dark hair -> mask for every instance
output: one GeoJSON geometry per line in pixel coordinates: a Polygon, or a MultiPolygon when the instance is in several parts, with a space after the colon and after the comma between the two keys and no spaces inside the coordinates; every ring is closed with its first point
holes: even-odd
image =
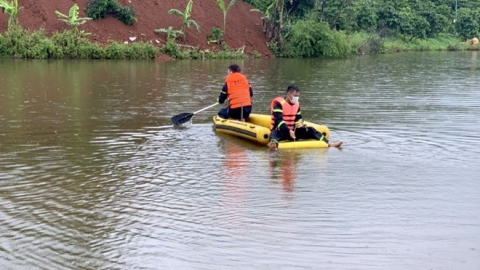
{"type": "Polygon", "coordinates": [[[229,66],[228,69],[232,72],[241,72],[241,68],[237,65],[235,64],[233,64],[229,66]]]}
{"type": "Polygon", "coordinates": [[[288,86],[286,92],[286,93],[299,92],[300,92],[300,91],[299,87],[293,84],[289,85],[288,86]]]}

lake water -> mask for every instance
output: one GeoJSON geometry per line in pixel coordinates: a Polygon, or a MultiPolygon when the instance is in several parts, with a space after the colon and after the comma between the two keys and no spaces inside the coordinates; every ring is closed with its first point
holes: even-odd
{"type": "Polygon", "coordinates": [[[431,52],[369,56],[332,60],[279,59],[271,60],[141,62],[117,61],[40,61],[0,59],[0,268],[9,270],[68,269],[94,270],[105,269],[133,270],[182,269],[272,269],[405,270],[480,270],[480,61],[477,52],[431,52]],[[294,81],[301,89],[300,101],[305,119],[329,126],[332,140],[344,140],[344,148],[269,151],[264,147],[213,132],[211,118],[221,106],[194,115],[191,127],[180,129],[171,127],[170,116],[184,112],[192,112],[213,104],[219,94],[227,66],[238,62],[251,82],[254,92],[254,112],[268,114],[270,99],[283,94],[288,84],[294,81]]]}

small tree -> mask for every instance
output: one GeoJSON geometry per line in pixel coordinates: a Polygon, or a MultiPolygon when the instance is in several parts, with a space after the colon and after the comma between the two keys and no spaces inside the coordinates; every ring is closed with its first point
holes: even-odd
{"type": "Polygon", "coordinates": [[[236,2],[236,0],[230,0],[230,1],[227,7],[225,7],[225,5],[224,0],[215,0],[217,3],[223,14],[223,34],[225,37],[226,31],[226,19],[228,11],[231,9],[236,2]]]}
{"type": "Polygon", "coordinates": [[[180,30],[174,30],[172,26],[167,27],[169,28],[162,28],[154,30],[154,32],[159,33],[166,33],[167,35],[167,42],[171,40],[175,40],[178,36],[183,35],[184,35],[184,32],[180,30]]]}
{"type": "Polygon", "coordinates": [[[5,0],[0,0],[0,6],[3,10],[5,12],[8,14],[9,14],[8,28],[9,28],[17,24],[17,16],[20,10],[20,9],[18,6],[18,0],[13,0],[10,2],[9,2],[5,0]]]}
{"type": "Polygon", "coordinates": [[[430,26],[426,19],[410,11],[401,11],[399,14],[400,21],[399,24],[399,29],[401,34],[411,41],[415,38],[426,38],[426,33],[430,26]]]}
{"type": "Polygon", "coordinates": [[[86,17],[79,17],[79,8],[77,4],[76,3],[70,8],[68,16],[58,11],[55,11],[56,15],[57,15],[59,20],[64,22],[69,26],[76,29],[79,26],[87,22],[85,21],[92,20],[92,18],[86,17]]]}
{"type": "Polygon", "coordinates": [[[192,25],[195,27],[198,32],[200,28],[196,21],[189,19],[191,15],[191,11],[193,6],[193,0],[190,0],[187,4],[187,5],[184,12],[179,11],[181,10],[175,9],[170,9],[167,14],[174,14],[178,16],[182,19],[182,26],[181,30],[183,34],[183,40],[185,43],[186,37],[186,31],[185,33],[186,28],[188,28],[192,25]]]}
{"type": "Polygon", "coordinates": [[[216,27],[212,27],[211,32],[211,34],[207,36],[207,43],[209,44],[213,43],[214,44],[223,44],[223,34],[222,30],[216,27]]]}
{"type": "Polygon", "coordinates": [[[459,35],[464,39],[475,37],[479,34],[479,28],[480,28],[479,24],[476,19],[476,14],[474,11],[464,8],[462,8],[458,10],[458,20],[455,24],[456,29],[459,35]]]}

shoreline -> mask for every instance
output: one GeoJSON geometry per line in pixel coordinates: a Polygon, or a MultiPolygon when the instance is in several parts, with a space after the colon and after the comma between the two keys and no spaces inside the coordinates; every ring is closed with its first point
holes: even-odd
{"type": "MultiPolygon", "coordinates": [[[[283,57],[279,56],[267,57],[255,51],[246,53],[242,47],[236,49],[221,45],[219,50],[200,49],[201,47],[179,44],[172,40],[166,42],[166,44],[155,45],[145,42],[126,42],[122,43],[112,42],[107,45],[102,45],[92,41],[87,38],[89,34],[77,29],[70,29],[55,33],[49,38],[42,29],[31,32],[17,25],[0,34],[0,57],[30,59],[121,59],[166,61],[188,59],[250,59],[297,58],[303,57],[283,57]]],[[[408,42],[398,39],[381,38],[362,35],[351,35],[351,49],[349,53],[339,58],[357,55],[387,54],[403,52],[422,51],[480,51],[479,44],[474,45],[463,42],[455,37],[442,37],[408,42]]]]}

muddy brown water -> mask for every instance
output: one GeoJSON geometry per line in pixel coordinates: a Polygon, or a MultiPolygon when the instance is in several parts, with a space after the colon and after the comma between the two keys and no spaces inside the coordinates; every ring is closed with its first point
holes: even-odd
{"type": "Polygon", "coordinates": [[[0,268],[13,270],[60,269],[149,269],[425,269],[480,269],[480,85],[480,63],[476,52],[433,52],[370,56],[333,60],[311,60],[289,59],[239,61],[255,91],[254,112],[267,113],[270,100],[283,93],[288,83],[294,82],[302,88],[300,100],[305,119],[328,125],[332,139],[345,141],[342,149],[312,149],[270,152],[266,148],[213,132],[211,118],[220,107],[194,115],[191,127],[172,129],[170,116],[184,112],[193,112],[215,102],[230,61],[129,62],[119,61],[32,61],[0,59],[0,268]]]}

